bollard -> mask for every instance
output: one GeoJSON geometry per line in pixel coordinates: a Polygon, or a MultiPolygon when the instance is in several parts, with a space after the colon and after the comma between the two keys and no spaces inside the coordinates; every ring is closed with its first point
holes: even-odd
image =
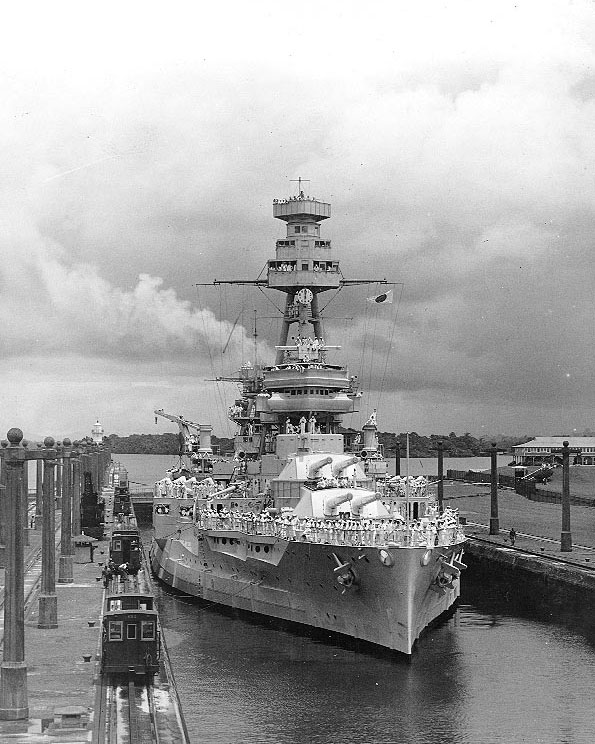
{"type": "Polygon", "coordinates": [[[11,428],[7,434],[8,441],[3,441],[3,463],[6,467],[6,505],[7,509],[6,552],[6,560],[3,661],[0,667],[0,720],[19,720],[28,718],[27,670],[24,653],[24,565],[23,500],[22,496],[23,468],[25,464],[25,451],[22,446],[23,432],[17,428],[11,428]]]}
{"type": "Polygon", "coordinates": [[[570,450],[568,441],[563,441],[562,454],[562,463],[563,467],[562,478],[562,524],[560,546],[561,552],[572,552],[572,540],[570,522],[570,500],[569,477],[569,460],[570,450]]]}
{"type": "Polygon", "coordinates": [[[55,513],[54,482],[56,462],[55,456],[57,451],[53,448],[55,443],[53,438],[47,437],[44,441],[45,449],[45,457],[43,471],[42,529],[42,565],[41,586],[39,600],[39,613],[38,628],[45,628],[49,629],[58,627],[57,616],[57,597],[55,587],[55,513]]]}
{"type": "Polygon", "coordinates": [[[444,479],[443,456],[444,449],[443,447],[443,443],[440,439],[437,444],[438,460],[438,492],[437,490],[439,512],[443,512],[444,488],[444,479]]]}
{"type": "Polygon", "coordinates": [[[70,462],[71,448],[71,439],[63,439],[63,461],[62,494],[61,533],[61,549],[59,563],[59,568],[58,583],[73,583],[73,557],[72,526],[72,478],[70,462]]]}
{"type": "Polygon", "coordinates": [[[499,528],[498,503],[498,491],[497,450],[496,443],[493,443],[490,451],[491,461],[491,507],[489,533],[491,535],[499,535],[499,528]]]}

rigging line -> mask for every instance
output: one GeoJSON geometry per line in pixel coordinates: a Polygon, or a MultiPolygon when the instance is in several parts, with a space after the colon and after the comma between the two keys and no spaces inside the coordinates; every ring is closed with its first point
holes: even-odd
{"type": "MultiPolygon", "coordinates": [[[[219,292],[219,320],[218,324],[219,340],[219,349],[223,348],[222,347],[222,336],[223,314],[222,309],[223,292],[219,292]]],[[[220,362],[220,375],[224,377],[224,359],[221,353],[220,362]]]]}
{"type": "Polygon", "coordinates": [[[217,382],[216,385],[221,405],[220,420],[221,431],[223,432],[225,429],[225,413],[227,409],[225,393],[221,386],[220,382],[217,382]]]}
{"type": "MultiPolygon", "coordinates": [[[[363,322],[363,342],[359,365],[360,374],[361,376],[362,388],[366,388],[366,372],[365,357],[368,335],[368,327],[369,315],[371,311],[366,300],[363,322]]],[[[369,394],[362,389],[362,393],[369,394]]]]}
{"type": "MultiPolygon", "coordinates": [[[[231,375],[231,371],[226,373],[226,369],[231,366],[231,361],[229,358],[225,358],[224,355],[226,349],[231,341],[237,320],[235,321],[224,348],[221,353],[221,362],[222,376],[227,376],[231,375]],[[229,359],[229,363],[227,365],[226,363],[229,359]]],[[[222,432],[226,426],[227,412],[229,408],[228,395],[228,391],[226,385],[221,385],[221,393],[223,401],[223,407],[222,416],[223,420],[222,425],[222,432]]],[[[223,298],[223,311],[225,315],[226,322],[228,322],[229,314],[229,295],[226,287],[224,287],[223,298]]]]}
{"type": "Polygon", "coordinates": [[[269,302],[271,304],[272,304],[279,313],[284,314],[284,310],[278,307],[268,296],[264,291],[262,287],[258,286],[257,285],[258,290],[262,293],[269,302]]]}
{"type": "MultiPolygon", "coordinates": [[[[214,362],[209,341],[209,335],[207,332],[205,318],[204,308],[202,308],[202,303],[200,299],[200,292],[197,284],[196,286],[198,302],[201,307],[201,316],[203,327],[203,332],[206,343],[210,363],[211,373],[213,377],[217,376],[214,362]]],[[[217,396],[215,396],[215,404],[217,416],[221,421],[221,416],[217,396]]]]}
{"type": "Polygon", "coordinates": [[[224,347],[223,346],[222,354],[225,354],[231,340],[232,335],[237,325],[242,313],[241,309],[234,322],[231,330],[227,340],[224,347]]]}
{"type": "Polygon", "coordinates": [[[389,342],[381,384],[378,399],[378,410],[380,410],[380,406],[384,389],[384,385],[391,351],[393,343],[394,336],[396,329],[398,316],[404,290],[404,283],[399,283],[400,289],[397,300],[393,325],[389,342]]]}
{"type": "Polygon", "coordinates": [[[380,313],[380,308],[377,306],[374,313],[373,320],[373,329],[371,334],[372,344],[371,352],[369,356],[370,357],[369,368],[369,379],[368,383],[371,396],[372,386],[372,381],[374,365],[375,347],[376,340],[377,336],[377,330],[378,320],[380,313]]]}
{"type": "MultiPolygon", "coordinates": [[[[215,402],[217,411],[217,415],[220,426],[223,422],[222,415],[222,410],[224,410],[225,402],[224,402],[219,384],[216,381],[216,391],[215,402]]],[[[219,307],[218,328],[219,340],[218,349],[221,349],[223,317],[222,308],[224,294],[223,293],[225,288],[219,287],[219,307]]],[[[224,376],[223,358],[221,354],[219,358],[220,364],[220,370],[219,375],[224,376]]],[[[215,373],[214,378],[218,377],[215,373]]]]}
{"type": "Polygon", "coordinates": [[[339,293],[343,290],[343,286],[340,286],[336,291],[335,293],[323,307],[319,308],[319,314],[320,314],[335,300],[339,293]]]}

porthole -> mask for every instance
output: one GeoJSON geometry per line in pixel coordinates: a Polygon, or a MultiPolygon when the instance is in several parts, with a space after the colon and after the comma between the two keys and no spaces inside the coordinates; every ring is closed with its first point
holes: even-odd
{"type": "Polygon", "coordinates": [[[267,553],[269,552],[269,546],[267,545],[265,546],[264,547],[264,552],[267,553]]]}
{"type": "Polygon", "coordinates": [[[392,566],[394,561],[391,555],[387,550],[381,549],[379,552],[379,558],[382,564],[388,567],[392,566]]]}
{"type": "Polygon", "coordinates": [[[227,543],[227,539],[226,538],[222,538],[222,544],[226,545],[225,544],[227,543]]]}
{"type": "Polygon", "coordinates": [[[260,551],[260,546],[257,545],[255,549],[258,554],[260,551]]]}

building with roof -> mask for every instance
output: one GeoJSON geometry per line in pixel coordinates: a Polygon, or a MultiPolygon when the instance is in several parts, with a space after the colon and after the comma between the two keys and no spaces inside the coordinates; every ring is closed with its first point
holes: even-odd
{"type": "Polygon", "coordinates": [[[595,436],[555,436],[551,437],[537,437],[525,443],[513,446],[514,461],[516,465],[540,465],[546,463],[561,463],[562,459],[560,451],[564,442],[568,441],[570,449],[580,451],[571,453],[571,464],[588,465],[595,465],[595,436]]]}

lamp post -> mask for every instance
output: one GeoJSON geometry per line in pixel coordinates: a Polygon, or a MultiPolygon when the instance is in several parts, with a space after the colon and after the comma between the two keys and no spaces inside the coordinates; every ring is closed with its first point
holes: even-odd
{"type": "Polygon", "coordinates": [[[7,514],[6,499],[6,470],[4,462],[0,461],[0,568],[5,568],[6,535],[7,514]]]}
{"type": "Polygon", "coordinates": [[[3,661],[0,667],[0,720],[18,720],[28,718],[27,670],[24,652],[24,524],[22,489],[25,461],[25,450],[23,446],[23,432],[17,428],[11,428],[7,434],[7,439],[2,442],[3,469],[6,468],[6,515],[7,519],[6,542],[6,572],[5,585],[3,661]]]}
{"type": "Polygon", "coordinates": [[[54,438],[48,437],[44,440],[45,450],[45,457],[43,471],[42,531],[42,565],[41,586],[39,600],[39,614],[38,627],[49,629],[58,627],[57,616],[57,597],[55,587],[55,519],[54,479],[56,463],[54,443],[54,438]]]}
{"type": "Polygon", "coordinates": [[[443,510],[444,486],[444,479],[443,456],[444,451],[442,439],[437,443],[438,461],[438,489],[437,493],[438,497],[438,503],[439,511],[442,512],[443,510]]]}
{"type": "Polygon", "coordinates": [[[63,439],[63,463],[62,490],[61,536],[61,550],[59,564],[59,570],[58,583],[73,583],[73,556],[72,533],[72,479],[71,475],[70,459],[72,447],[70,439],[63,439]]]}
{"type": "MultiPolygon", "coordinates": [[[[21,496],[23,503],[22,513],[24,546],[29,546],[29,533],[28,510],[28,463],[25,462],[22,470],[21,487],[21,496]]],[[[28,446],[27,440],[23,440],[21,444],[24,448],[28,446]]]]}
{"type": "Polygon", "coordinates": [[[562,520],[560,544],[560,548],[561,552],[572,552],[572,541],[570,519],[570,477],[569,462],[570,454],[581,454],[581,448],[569,448],[569,441],[565,440],[561,448],[551,448],[552,454],[562,454],[562,495],[561,499],[562,511],[562,520]]]}
{"type": "Polygon", "coordinates": [[[563,478],[562,479],[562,522],[560,548],[562,552],[572,552],[572,541],[570,521],[570,500],[569,477],[569,462],[570,450],[568,441],[564,441],[562,449],[563,478]]]}
{"type": "Polygon", "coordinates": [[[492,446],[490,450],[491,462],[491,476],[490,480],[491,486],[491,503],[490,518],[489,535],[498,535],[500,530],[499,527],[498,502],[498,483],[497,460],[497,450],[496,443],[492,443],[492,446]]]}
{"type": "Polygon", "coordinates": [[[81,486],[81,453],[79,447],[79,442],[75,440],[71,454],[72,472],[72,531],[73,535],[77,536],[81,534],[81,510],[80,506],[81,486]]]}
{"type": "MultiPolygon", "coordinates": [[[[43,485],[43,459],[38,459],[36,463],[36,498],[35,521],[34,525],[37,531],[42,525],[43,485]]],[[[43,446],[40,442],[38,444],[39,449],[43,446]]]]}
{"type": "Polygon", "coordinates": [[[56,442],[57,458],[55,476],[55,485],[56,507],[57,511],[62,509],[63,481],[63,470],[62,449],[60,443],[56,442]]]}

